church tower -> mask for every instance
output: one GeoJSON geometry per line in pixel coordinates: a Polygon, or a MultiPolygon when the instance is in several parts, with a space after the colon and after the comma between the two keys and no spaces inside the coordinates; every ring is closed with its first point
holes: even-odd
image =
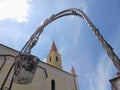
{"type": "Polygon", "coordinates": [[[47,63],[57,68],[62,69],[62,65],[61,56],[58,51],[54,42],[55,41],[53,41],[49,54],[47,57],[47,63]]]}

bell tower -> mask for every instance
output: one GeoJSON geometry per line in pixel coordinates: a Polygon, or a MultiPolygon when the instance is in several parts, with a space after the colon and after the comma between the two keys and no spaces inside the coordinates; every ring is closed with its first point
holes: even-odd
{"type": "Polygon", "coordinates": [[[53,41],[50,51],[47,57],[47,63],[57,68],[62,69],[62,65],[61,56],[58,51],[54,42],[55,41],[53,41]]]}

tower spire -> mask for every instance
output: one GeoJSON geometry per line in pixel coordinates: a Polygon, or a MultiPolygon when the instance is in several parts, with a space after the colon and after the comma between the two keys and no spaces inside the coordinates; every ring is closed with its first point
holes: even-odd
{"type": "Polygon", "coordinates": [[[72,65],[71,72],[74,77],[78,76],[76,74],[76,72],[73,66],[72,65]]]}
{"type": "Polygon", "coordinates": [[[56,51],[57,53],[57,49],[55,44],[53,40],[52,46],[50,50],[50,54],[52,51],[56,51]]]}

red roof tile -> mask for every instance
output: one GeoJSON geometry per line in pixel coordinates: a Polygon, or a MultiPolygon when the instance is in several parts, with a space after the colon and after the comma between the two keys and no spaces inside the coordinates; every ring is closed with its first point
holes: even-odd
{"type": "Polygon", "coordinates": [[[50,50],[50,54],[52,51],[57,51],[56,45],[55,44],[53,40],[53,42],[50,50]]]}

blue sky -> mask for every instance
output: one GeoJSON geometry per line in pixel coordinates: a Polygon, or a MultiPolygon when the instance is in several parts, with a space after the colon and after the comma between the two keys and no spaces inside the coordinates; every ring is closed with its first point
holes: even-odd
{"type": "MultiPolygon", "coordinates": [[[[118,0],[58,0],[4,0],[0,0],[0,43],[8,46],[17,50],[21,50],[29,38],[45,19],[49,18],[52,14],[57,13],[65,9],[72,8],[77,8],[83,10],[94,24],[100,31],[103,36],[109,44],[113,47],[116,53],[120,58],[120,10],[120,1],[118,0]]],[[[41,35],[39,40],[36,46],[33,48],[32,53],[33,54],[37,56],[43,61],[45,61],[50,49],[53,40],[54,40],[58,49],[58,50],[62,56],[63,67],[65,71],[71,72],[71,66],[73,66],[76,70],[78,77],[79,84],[80,90],[110,90],[111,87],[109,81],[111,78],[116,77],[116,73],[117,71],[115,67],[109,58],[99,42],[93,33],[84,20],[78,17],[72,16],[68,16],[55,21],[46,27],[44,31],[41,35]]]]}

